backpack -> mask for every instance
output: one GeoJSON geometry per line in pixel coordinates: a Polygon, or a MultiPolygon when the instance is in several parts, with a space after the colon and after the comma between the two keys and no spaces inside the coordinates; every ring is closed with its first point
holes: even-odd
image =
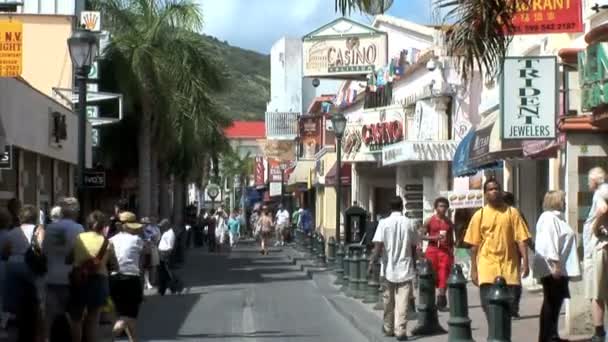
{"type": "Polygon", "coordinates": [[[73,287],[81,287],[87,281],[89,277],[97,272],[101,266],[103,257],[107,249],[109,244],[109,240],[104,237],[103,243],[99,251],[96,256],[87,260],[80,265],[73,268],[69,275],[70,283],[73,287]]]}

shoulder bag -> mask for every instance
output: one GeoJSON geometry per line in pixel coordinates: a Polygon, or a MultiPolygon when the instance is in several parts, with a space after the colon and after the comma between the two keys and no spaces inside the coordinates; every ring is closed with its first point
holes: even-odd
{"type": "Polygon", "coordinates": [[[36,233],[38,229],[38,226],[36,226],[33,231],[28,249],[26,251],[24,256],[24,260],[26,264],[35,275],[41,276],[47,273],[48,269],[47,261],[47,257],[42,251],[39,245],[36,233]]]}

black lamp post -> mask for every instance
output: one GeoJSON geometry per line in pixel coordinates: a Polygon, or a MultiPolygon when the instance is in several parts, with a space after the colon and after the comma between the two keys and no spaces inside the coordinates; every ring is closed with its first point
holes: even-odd
{"type": "Polygon", "coordinates": [[[287,170],[289,166],[288,162],[284,161],[282,161],[279,163],[279,167],[281,172],[281,203],[284,207],[285,206],[284,199],[284,186],[285,180],[284,178],[285,174],[285,170],[287,170]]]}
{"type": "Polygon", "coordinates": [[[341,142],[346,126],[347,120],[342,113],[337,113],[332,115],[331,120],[335,135],[336,141],[336,148],[337,158],[336,167],[337,165],[336,174],[336,235],[335,239],[338,244],[340,241],[340,215],[341,211],[340,207],[341,203],[341,194],[342,190],[341,177],[341,142]]]}
{"type": "Polygon", "coordinates": [[[83,215],[84,194],[84,177],[86,161],[86,125],[87,119],[86,114],[87,92],[87,85],[88,75],[92,66],[98,55],[99,46],[97,35],[91,31],[79,29],[73,32],[72,36],[68,40],[68,45],[70,56],[75,72],[75,79],[77,84],[78,102],[77,108],[78,113],[78,191],[81,210],[81,215],[83,215]]]}

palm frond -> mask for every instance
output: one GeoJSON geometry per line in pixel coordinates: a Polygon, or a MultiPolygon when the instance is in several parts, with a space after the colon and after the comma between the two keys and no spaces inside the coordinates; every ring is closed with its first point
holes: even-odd
{"type": "Polygon", "coordinates": [[[371,8],[372,4],[372,0],[335,0],[335,11],[340,13],[343,15],[350,15],[354,11],[358,11],[362,12],[367,10],[371,8]]]}

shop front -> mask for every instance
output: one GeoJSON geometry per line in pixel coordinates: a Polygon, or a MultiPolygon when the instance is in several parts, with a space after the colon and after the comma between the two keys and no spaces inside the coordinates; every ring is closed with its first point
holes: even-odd
{"type": "MultiPolygon", "coordinates": [[[[75,190],[73,180],[75,176],[77,161],[77,116],[61,104],[35,89],[23,79],[0,79],[0,108],[5,135],[6,144],[3,149],[4,154],[0,162],[0,206],[4,206],[9,199],[18,198],[25,204],[35,205],[46,211],[62,197],[73,195],[75,190]]],[[[91,156],[90,141],[90,127],[87,127],[87,165],[90,165],[91,156]]]]}

